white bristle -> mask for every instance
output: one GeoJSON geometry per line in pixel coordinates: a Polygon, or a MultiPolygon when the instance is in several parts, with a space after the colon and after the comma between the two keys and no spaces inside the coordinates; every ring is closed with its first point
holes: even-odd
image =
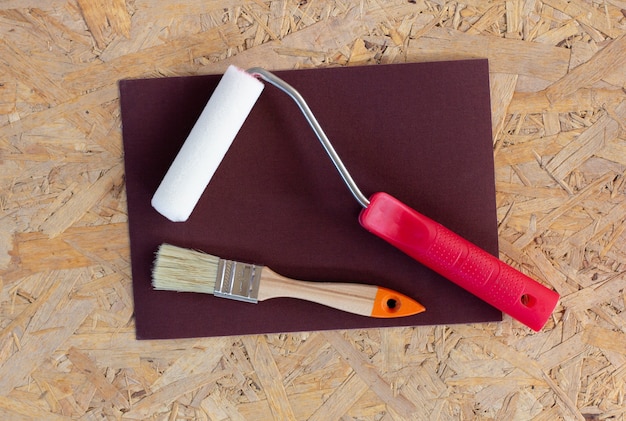
{"type": "Polygon", "coordinates": [[[152,278],[152,285],[155,290],[163,290],[183,292],[213,293],[217,275],[218,265],[220,258],[212,255],[197,251],[178,247],[168,244],[162,244],[157,253],[153,269],[152,278]]]}
{"type": "Polygon", "coordinates": [[[230,66],[223,76],[154,195],[152,199],[152,206],[160,213],[172,221],[177,222],[186,221],[190,215],[253,107],[262,92],[264,84],[251,75],[234,66],[230,66]]]}

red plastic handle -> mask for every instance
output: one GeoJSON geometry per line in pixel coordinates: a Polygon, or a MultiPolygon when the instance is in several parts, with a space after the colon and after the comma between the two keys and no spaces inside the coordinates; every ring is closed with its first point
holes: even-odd
{"type": "Polygon", "coordinates": [[[431,219],[417,212],[388,194],[380,192],[371,196],[369,206],[362,211],[358,219],[364,228],[380,237],[431,269],[534,330],[539,331],[544,326],[558,302],[559,295],[431,219]]]}

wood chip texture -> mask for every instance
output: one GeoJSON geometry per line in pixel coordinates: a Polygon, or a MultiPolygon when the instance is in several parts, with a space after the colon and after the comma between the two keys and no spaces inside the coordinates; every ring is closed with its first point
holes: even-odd
{"type": "Polygon", "coordinates": [[[386,0],[190,0],[183,2],[159,0],[1,0],[0,5],[0,419],[15,420],[146,420],[626,420],[626,3],[621,0],[386,0]],[[484,56],[490,60],[494,149],[501,258],[558,291],[563,297],[546,328],[537,334],[507,317],[503,323],[324,332],[168,341],[136,341],[134,331],[119,102],[116,82],[122,78],[179,76],[220,73],[230,64],[288,69],[460,59],[484,56]]]}

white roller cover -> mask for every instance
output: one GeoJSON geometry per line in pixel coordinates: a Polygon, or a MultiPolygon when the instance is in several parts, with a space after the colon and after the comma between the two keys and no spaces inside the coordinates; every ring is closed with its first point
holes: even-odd
{"type": "Polygon", "coordinates": [[[187,220],[251,110],[263,90],[264,84],[246,72],[234,66],[230,66],[223,76],[154,195],[151,202],[153,207],[160,213],[172,221],[179,222],[187,220]]]}

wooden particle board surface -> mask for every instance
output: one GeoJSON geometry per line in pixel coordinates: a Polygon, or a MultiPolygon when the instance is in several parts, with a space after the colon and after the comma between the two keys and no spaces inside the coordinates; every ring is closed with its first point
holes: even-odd
{"type": "Polygon", "coordinates": [[[464,419],[559,420],[626,419],[626,69],[626,4],[622,1],[528,0],[449,2],[434,0],[400,1],[269,1],[21,0],[0,0],[0,419],[327,420],[431,420],[464,419]],[[558,291],[563,296],[547,326],[537,334],[506,317],[503,323],[335,331],[167,341],[136,341],[134,329],[118,85],[118,79],[222,73],[229,64],[266,67],[273,70],[445,60],[488,57],[490,68],[500,258],[558,291]]]}

